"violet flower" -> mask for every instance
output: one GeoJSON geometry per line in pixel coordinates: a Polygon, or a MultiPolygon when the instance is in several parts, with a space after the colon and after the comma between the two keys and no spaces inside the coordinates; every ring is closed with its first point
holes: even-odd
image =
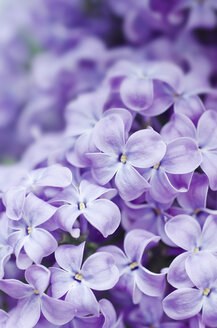
{"type": "Polygon", "coordinates": [[[70,321],[74,316],[73,308],[71,303],[64,301],[55,299],[45,294],[45,291],[48,286],[50,278],[50,273],[48,269],[40,265],[33,265],[27,269],[25,273],[25,278],[28,284],[19,281],[14,279],[10,279],[0,280],[0,289],[12,297],[19,300],[15,309],[10,314],[7,323],[7,327],[31,328],[36,325],[42,312],[46,319],[53,324],[60,324],[62,325],[70,321]]]}
{"type": "Polygon", "coordinates": [[[196,257],[200,266],[200,257],[204,257],[207,253],[215,262],[215,257],[217,250],[216,240],[215,236],[217,232],[217,216],[211,215],[207,218],[203,227],[202,232],[200,226],[198,222],[193,218],[187,215],[180,214],[176,216],[166,223],[165,230],[169,238],[178,246],[187,251],[177,256],[169,267],[168,276],[167,278],[171,285],[175,286],[177,288],[185,286],[188,287],[193,285],[189,278],[189,266],[191,267],[193,265],[192,261],[195,261],[194,257],[196,257]]]}
{"type": "Polygon", "coordinates": [[[51,201],[51,203],[65,203],[57,211],[55,215],[56,221],[59,226],[62,230],[70,232],[73,237],[78,237],[80,232],[78,228],[74,228],[75,220],[81,215],[83,215],[85,219],[106,237],[114,232],[119,226],[121,218],[119,209],[113,202],[108,199],[103,199],[107,196],[112,198],[116,194],[116,190],[102,187],[96,184],[91,183],[87,180],[82,180],[78,188],[72,185],[57,194],[51,201]]]}
{"type": "Polygon", "coordinates": [[[76,316],[80,316],[82,317],[90,314],[99,315],[99,305],[93,292],[92,289],[97,290],[106,290],[112,288],[117,282],[119,278],[119,273],[114,260],[111,254],[104,252],[96,253],[88,257],[88,259],[82,264],[85,243],[83,243],[78,246],[70,245],[62,245],[56,250],[55,255],[56,260],[60,268],[55,267],[50,268],[52,275],[51,274],[52,294],[53,296],[59,298],[65,295],[65,300],[71,303],[73,307],[76,316]]]}
{"type": "Polygon", "coordinates": [[[102,152],[88,154],[88,156],[91,160],[92,164],[92,172],[93,176],[99,183],[104,185],[108,182],[115,176],[115,183],[121,197],[125,200],[130,201],[140,196],[150,186],[137,169],[149,168],[161,161],[166,151],[166,146],[158,133],[151,129],[140,130],[131,135],[126,141],[123,121],[121,119],[118,115],[110,115],[99,122],[94,134],[94,140],[96,147],[102,152]]]}
{"type": "Polygon", "coordinates": [[[146,247],[156,243],[160,240],[160,237],[153,234],[145,230],[135,229],[128,232],[124,240],[124,249],[125,253],[120,249],[116,246],[111,245],[100,248],[100,251],[107,252],[111,253],[114,257],[121,276],[120,283],[126,286],[126,288],[132,296],[133,302],[135,303],[139,303],[141,299],[143,293],[150,296],[161,296],[163,293],[165,285],[165,273],[156,274],[150,271],[142,266],[142,257],[146,247]]]}
{"type": "Polygon", "coordinates": [[[30,193],[26,198],[23,209],[22,218],[17,221],[11,221],[11,227],[12,231],[8,238],[8,243],[13,247],[16,258],[16,263],[18,268],[23,269],[27,268],[34,262],[40,264],[42,258],[49,255],[53,253],[57,247],[57,242],[53,236],[46,230],[40,227],[40,225],[48,220],[55,212],[56,208],[45,202],[36,197],[34,194],[30,193]]]}
{"type": "Polygon", "coordinates": [[[5,265],[9,259],[13,251],[13,249],[8,243],[8,217],[7,219],[6,215],[2,214],[0,218],[0,279],[3,278],[4,274],[4,269],[5,265]]]}

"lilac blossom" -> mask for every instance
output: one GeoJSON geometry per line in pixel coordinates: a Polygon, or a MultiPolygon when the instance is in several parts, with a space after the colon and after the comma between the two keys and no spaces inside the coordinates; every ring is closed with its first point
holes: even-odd
{"type": "Polygon", "coordinates": [[[57,242],[55,238],[46,230],[40,227],[46,221],[56,212],[56,208],[45,202],[36,197],[34,194],[30,193],[27,197],[25,201],[22,214],[22,218],[17,221],[14,220],[10,222],[10,226],[12,231],[8,237],[8,243],[13,247],[14,253],[16,257],[16,261],[17,267],[21,269],[25,269],[29,267],[33,262],[39,264],[41,263],[42,258],[49,255],[54,252],[57,247],[57,242]]]}
{"type": "Polygon", "coordinates": [[[119,116],[115,115],[109,115],[109,116],[101,120],[95,130],[94,139],[95,145],[101,152],[92,153],[87,156],[91,159],[92,167],[92,172],[94,177],[99,183],[104,185],[108,182],[115,176],[115,183],[121,197],[125,200],[129,201],[134,199],[141,195],[149,186],[148,182],[144,178],[137,169],[148,168],[158,163],[163,157],[166,150],[166,146],[158,133],[151,129],[147,129],[138,131],[133,134],[126,141],[124,126],[123,122],[119,116]]]}
{"type": "Polygon", "coordinates": [[[31,328],[36,325],[40,317],[41,311],[47,320],[54,324],[65,324],[73,318],[74,314],[72,305],[68,302],[55,299],[45,294],[45,291],[48,286],[50,278],[50,273],[48,269],[40,265],[33,265],[27,269],[25,273],[25,278],[28,284],[22,282],[14,279],[10,279],[0,280],[0,289],[12,297],[18,299],[18,302],[16,307],[9,316],[7,323],[8,327],[16,326],[20,328],[31,328]]]}
{"type": "Polygon", "coordinates": [[[215,236],[217,228],[217,216],[212,215],[208,216],[204,224],[202,231],[200,226],[198,222],[193,218],[187,215],[180,214],[171,219],[167,224],[166,222],[165,230],[170,239],[178,246],[185,250],[185,252],[177,256],[171,264],[169,268],[168,275],[168,280],[170,284],[178,288],[185,286],[191,287],[192,283],[189,278],[189,266],[192,266],[191,262],[195,261],[194,256],[197,260],[200,264],[200,257],[204,257],[208,253],[210,260],[213,256],[213,260],[215,260],[216,250],[217,252],[217,246],[215,242],[215,236]]]}
{"type": "Polygon", "coordinates": [[[6,263],[9,259],[13,251],[13,248],[9,245],[8,240],[8,231],[9,233],[8,224],[8,217],[7,219],[6,215],[2,214],[0,218],[0,279],[3,278],[4,274],[4,268],[6,263]]]}
{"type": "Polygon", "coordinates": [[[96,184],[91,183],[87,180],[82,180],[78,187],[72,185],[66,188],[55,196],[51,201],[51,203],[64,203],[57,211],[55,215],[56,222],[61,229],[70,232],[72,236],[77,237],[80,232],[78,228],[74,228],[75,220],[81,215],[92,225],[106,237],[117,229],[120,223],[120,212],[117,206],[109,199],[105,199],[106,197],[111,198],[116,195],[116,190],[102,187],[96,184]]]}
{"type": "Polygon", "coordinates": [[[164,310],[168,316],[176,320],[191,318],[197,314],[202,310],[202,321],[208,326],[212,327],[216,327],[217,314],[216,305],[216,301],[217,295],[216,291],[217,281],[217,260],[212,258],[212,256],[208,253],[203,253],[202,257],[200,261],[198,261],[197,257],[193,257],[190,264],[188,260],[189,270],[189,275],[191,280],[196,288],[183,287],[175,291],[170,294],[164,299],[163,304],[164,310]]]}
{"type": "Polygon", "coordinates": [[[93,254],[82,264],[85,243],[83,243],[78,246],[70,245],[61,245],[55,252],[55,256],[57,263],[60,267],[54,267],[50,269],[52,274],[51,278],[52,290],[52,296],[59,298],[65,295],[65,300],[71,303],[74,309],[76,316],[84,316],[90,314],[98,315],[100,307],[92,290],[106,290],[112,288],[117,282],[119,278],[119,273],[114,260],[111,254],[104,252],[93,254]]]}
{"type": "Polygon", "coordinates": [[[161,296],[163,293],[165,285],[165,273],[156,274],[146,269],[142,264],[142,257],[144,252],[147,247],[156,243],[161,239],[157,236],[145,230],[135,229],[128,232],[124,240],[124,249],[125,253],[120,249],[116,246],[111,245],[107,246],[101,248],[100,251],[107,252],[111,253],[114,257],[117,265],[120,272],[121,279],[120,280],[120,285],[123,285],[128,290],[132,297],[134,303],[139,303],[141,299],[143,293],[150,296],[161,296]]]}
{"type": "Polygon", "coordinates": [[[6,208],[6,212],[9,218],[15,220],[19,220],[21,217],[26,195],[31,192],[35,194],[40,196],[40,192],[43,188],[48,187],[66,187],[71,183],[72,179],[72,175],[69,169],[58,165],[53,165],[48,167],[34,170],[24,175],[19,182],[17,186],[12,186],[4,195],[4,201],[6,208]]]}

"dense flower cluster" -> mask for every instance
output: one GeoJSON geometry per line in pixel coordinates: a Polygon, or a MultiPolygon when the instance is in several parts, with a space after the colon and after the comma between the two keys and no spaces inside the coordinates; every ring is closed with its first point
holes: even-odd
{"type": "Polygon", "coordinates": [[[217,58],[216,30],[217,26],[217,0],[53,0],[0,0],[0,207],[0,328],[194,328],[217,327],[217,94],[216,90],[217,58]]]}

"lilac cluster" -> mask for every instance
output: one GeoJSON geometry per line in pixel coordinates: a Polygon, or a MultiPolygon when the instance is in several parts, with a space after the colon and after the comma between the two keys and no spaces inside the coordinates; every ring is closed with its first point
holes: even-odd
{"type": "Polygon", "coordinates": [[[217,73],[216,56],[217,0],[60,0],[0,0],[0,247],[0,328],[196,328],[217,327],[217,94],[216,89],[217,73]]]}

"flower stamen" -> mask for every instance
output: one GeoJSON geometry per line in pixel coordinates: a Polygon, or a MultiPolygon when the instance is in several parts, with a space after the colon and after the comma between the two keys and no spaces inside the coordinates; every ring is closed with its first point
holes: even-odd
{"type": "Polygon", "coordinates": [[[132,271],[138,268],[138,263],[135,261],[131,263],[130,262],[129,266],[132,271]]]}
{"type": "Polygon", "coordinates": [[[36,289],[33,290],[36,295],[39,295],[39,291],[36,289]]]}
{"type": "Polygon", "coordinates": [[[79,273],[77,273],[74,277],[75,280],[79,282],[81,282],[83,278],[83,275],[79,273]]]}
{"type": "Polygon", "coordinates": [[[28,234],[31,234],[32,230],[32,227],[28,226],[30,227],[27,227],[27,230],[28,234]]]}
{"type": "Polygon", "coordinates": [[[160,162],[156,164],[152,167],[157,170],[159,168],[160,164],[160,162]]]}
{"type": "Polygon", "coordinates": [[[81,202],[78,204],[79,210],[84,210],[85,208],[86,207],[84,202],[81,202]]]}
{"type": "Polygon", "coordinates": [[[203,292],[204,297],[205,296],[208,296],[210,293],[210,289],[209,288],[205,288],[203,292]]]}
{"type": "Polygon", "coordinates": [[[123,154],[122,154],[120,158],[121,163],[125,164],[127,160],[127,155],[123,154]]]}

